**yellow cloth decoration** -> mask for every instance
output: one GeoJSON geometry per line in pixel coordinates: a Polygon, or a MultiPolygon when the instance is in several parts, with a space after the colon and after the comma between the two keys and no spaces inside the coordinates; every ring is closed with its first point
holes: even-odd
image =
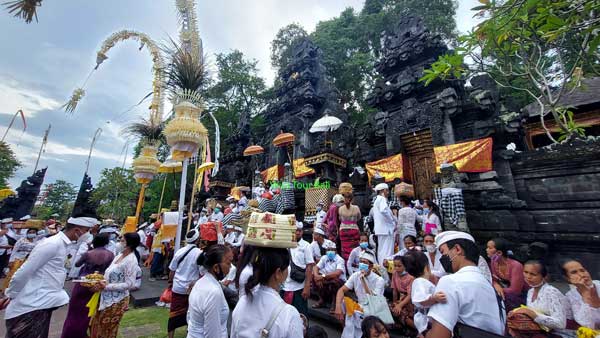
{"type": "Polygon", "coordinates": [[[392,156],[381,159],[373,162],[367,163],[365,167],[368,175],[369,183],[374,176],[378,173],[384,178],[385,182],[390,182],[397,178],[399,179],[403,179],[403,163],[402,154],[397,154],[392,156]]]}
{"type": "Polygon", "coordinates": [[[261,172],[263,182],[267,182],[275,180],[278,180],[279,176],[279,167],[278,165],[274,165],[261,172]]]}
{"type": "Polygon", "coordinates": [[[590,328],[586,327],[580,327],[577,331],[577,338],[594,338],[599,336],[600,334],[600,330],[594,330],[590,328]]]}
{"type": "Polygon", "coordinates": [[[100,292],[95,292],[90,299],[90,300],[86,305],[89,309],[88,313],[88,317],[93,317],[96,313],[97,311],[100,298],[100,292]]]}
{"type": "Polygon", "coordinates": [[[455,164],[459,172],[469,172],[476,173],[492,171],[492,153],[493,141],[491,137],[488,138],[438,147],[434,147],[434,152],[436,164],[436,171],[441,172],[440,166],[444,163],[455,164]]]}
{"type": "Polygon", "coordinates": [[[293,161],[294,172],[295,178],[299,178],[310,175],[315,173],[314,169],[311,168],[305,165],[305,159],[303,158],[299,158],[294,160],[293,161]]]}
{"type": "Polygon", "coordinates": [[[4,188],[6,189],[0,189],[0,200],[2,200],[12,195],[15,195],[15,192],[8,188],[4,188]]]}
{"type": "Polygon", "coordinates": [[[346,316],[350,317],[357,311],[362,313],[363,311],[362,307],[355,301],[352,298],[348,297],[344,297],[344,302],[346,310],[346,316]]]}
{"type": "Polygon", "coordinates": [[[136,232],[137,220],[135,216],[128,216],[126,219],[122,232],[123,234],[132,232],[136,232]]]}

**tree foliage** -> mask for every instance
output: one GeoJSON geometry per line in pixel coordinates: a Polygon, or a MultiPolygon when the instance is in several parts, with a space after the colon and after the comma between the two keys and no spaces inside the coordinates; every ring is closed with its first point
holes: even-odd
{"type": "Polygon", "coordinates": [[[10,147],[6,142],[0,141],[0,189],[7,188],[8,186],[8,180],[13,177],[17,169],[23,165],[19,161],[10,147]]]}
{"type": "MultiPolygon", "coordinates": [[[[315,30],[309,36],[323,51],[324,63],[327,68],[327,72],[340,92],[342,105],[349,111],[352,121],[360,122],[371,109],[364,101],[377,77],[374,67],[381,49],[380,37],[382,32],[392,28],[404,14],[412,14],[422,17],[430,30],[441,35],[447,42],[453,42],[456,36],[456,25],[454,17],[458,2],[454,0],[434,0],[430,1],[414,0],[366,0],[362,10],[357,13],[351,8],[347,8],[337,17],[319,22],[315,30]]],[[[303,36],[304,29],[297,24],[292,24],[280,29],[272,43],[271,56],[272,65],[277,69],[284,68],[289,62],[291,50],[299,38],[303,36]]]]}
{"type": "Polygon", "coordinates": [[[550,115],[565,136],[581,135],[582,129],[575,125],[567,107],[560,107],[560,100],[563,96],[581,85],[582,78],[586,75],[594,76],[599,74],[600,66],[600,36],[598,32],[600,28],[600,17],[596,14],[600,8],[600,1],[508,0],[503,1],[479,0],[481,4],[473,9],[479,17],[485,18],[472,32],[459,38],[459,46],[453,56],[442,56],[427,72],[421,80],[428,83],[438,78],[443,80],[449,78],[483,72],[489,74],[499,85],[512,91],[526,93],[530,100],[537,103],[542,125],[551,141],[556,141],[545,125],[545,119],[550,115]],[[462,68],[465,60],[471,60],[470,67],[462,68]],[[451,65],[445,62],[449,57],[455,60],[451,65]]]}
{"type": "MultiPolygon", "coordinates": [[[[247,59],[241,51],[235,50],[227,53],[216,53],[217,77],[207,92],[206,99],[208,107],[214,114],[220,125],[221,141],[225,140],[235,132],[240,119],[253,118],[266,107],[269,94],[264,79],[259,76],[257,65],[258,61],[247,59]]],[[[214,133],[214,127],[211,121],[206,121],[205,125],[211,134],[211,140],[214,133]]],[[[222,143],[221,150],[226,151],[230,145],[222,143]]]]}
{"type": "Polygon", "coordinates": [[[135,182],[133,170],[119,167],[114,168],[105,168],[101,171],[101,175],[95,187],[92,197],[93,200],[99,203],[97,210],[97,214],[102,218],[110,218],[122,222],[126,217],[134,215],[139,189],[139,185],[135,182]]]}
{"type": "Polygon", "coordinates": [[[45,190],[47,191],[47,195],[37,211],[37,215],[42,219],[50,218],[52,214],[58,214],[58,219],[66,219],[70,214],[75,200],[77,196],[77,187],[70,183],[63,180],[57,180],[51,184],[46,184],[45,190]]]}

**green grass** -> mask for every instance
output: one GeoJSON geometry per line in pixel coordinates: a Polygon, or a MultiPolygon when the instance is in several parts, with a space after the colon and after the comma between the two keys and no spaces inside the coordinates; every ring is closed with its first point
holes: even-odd
{"type": "MultiPolygon", "coordinates": [[[[138,338],[163,338],[167,337],[167,323],[169,316],[169,310],[162,307],[149,307],[145,308],[131,309],[126,312],[120,324],[120,328],[140,326],[156,323],[160,324],[160,331],[147,335],[138,338]]],[[[175,338],[185,338],[187,332],[185,327],[176,329],[175,334],[175,338]]],[[[129,338],[124,336],[119,333],[119,338],[129,338]]]]}

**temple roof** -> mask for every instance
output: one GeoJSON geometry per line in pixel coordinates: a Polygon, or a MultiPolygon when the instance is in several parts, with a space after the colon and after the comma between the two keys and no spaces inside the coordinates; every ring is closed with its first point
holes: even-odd
{"type": "MultiPolygon", "coordinates": [[[[600,102],[600,77],[596,77],[582,80],[582,85],[571,93],[567,92],[563,95],[559,101],[559,105],[569,107],[578,108],[586,105],[598,103],[600,102]]],[[[539,114],[539,106],[537,102],[533,102],[523,108],[522,111],[526,113],[529,117],[538,116],[539,114]]]]}

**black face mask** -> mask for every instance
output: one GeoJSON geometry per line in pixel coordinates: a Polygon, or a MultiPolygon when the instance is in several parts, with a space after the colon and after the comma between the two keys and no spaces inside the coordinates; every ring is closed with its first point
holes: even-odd
{"type": "Polygon", "coordinates": [[[450,274],[454,273],[452,266],[452,262],[449,255],[447,254],[445,254],[441,256],[439,261],[445,271],[450,274]]]}
{"type": "Polygon", "coordinates": [[[218,271],[215,276],[218,281],[219,281],[223,280],[225,276],[222,270],[220,265],[218,265],[218,271]]]}

